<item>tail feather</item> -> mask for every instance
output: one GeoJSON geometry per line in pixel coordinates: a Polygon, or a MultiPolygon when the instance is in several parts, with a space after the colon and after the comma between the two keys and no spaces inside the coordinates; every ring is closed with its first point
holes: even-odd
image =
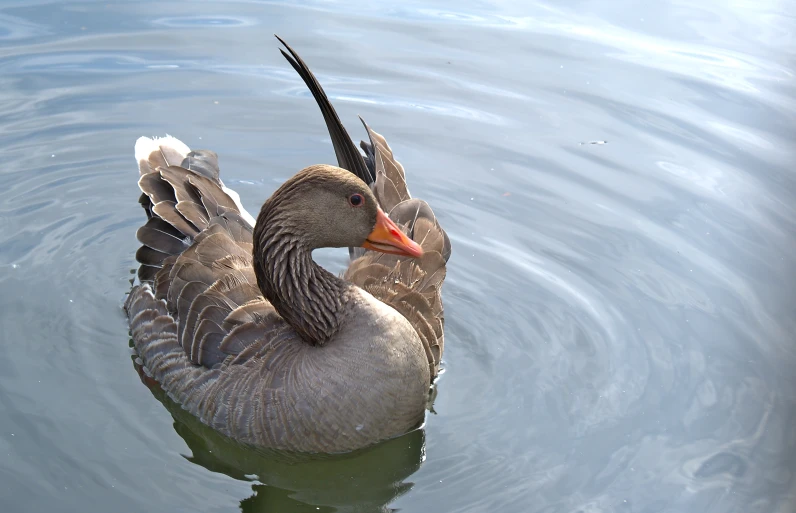
{"type": "Polygon", "coordinates": [[[139,228],[136,235],[139,241],[146,246],[152,249],[171,255],[179,254],[189,247],[189,242],[184,234],[162,219],[158,217],[151,217],[147,223],[139,228]]]}
{"type": "Polygon", "coordinates": [[[182,162],[181,166],[193,172],[203,176],[211,180],[216,183],[221,184],[219,173],[218,157],[216,153],[210,150],[197,150],[189,153],[182,162]]]}
{"type": "Polygon", "coordinates": [[[157,266],[153,266],[144,264],[141,264],[137,272],[137,276],[141,282],[150,282],[156,279],[161,268],[157,266]]]}
{"type": "Polygon", "coordinates": [[[208,214],[203,205],[190,201],[180,201],[175,206],[176,210],[185,218],[191,220],[191,223],[195,225],[198,230],[203,230],[207,228],[210,220],[208,214]]]}
{"type": "Polygon", "coordinates": [[[205,176],[196,174],[191,171],[179,166],[171,166],[167,168],[159,168],[161,177],[174,187],[178,201],[188,201],[202,205],[211,218],[222,214],[226,211],[219,207],[237,211],[237,205],[221,188],[218,184],[205,176]]]}
{"type": "Polygon", "coordinates": [[[170,224],[182,233],[190,237],[195,237],[199,232],[196,226],[185,218],[176,208],[177,203],[173,201],[162,201],[153,205],[152,212],[170,224]]]}
{"type": "Polygon", "coordinates": [[[159,174],[160,173],[152,172],[141,176],[139,180],[139,187],[151,200],[155,204],[164,201],[172,201],[176,203],[177,200],[174,189],[169,183],[164,183],[159,174]]]}
{"type": "Polygon", "coordinates": [[[136,141],[135,148],[135,157],[139,165],[139,171],[141,176],[154,172],[160,167],[168,167],[172,165],[180,165],[190,151],[187,145],[175,138],[167,135],[166,137],[160,138],[155,138],[141,137],[136,141]]]}
{"type": "Polygon", "coordinates": [[[141,263],[147,265],[159,267],[163,265],[164,260],[170,256],[169,254],[151,248],[147,246],[141,246],[136,253],[136,260],[141,263]]]}

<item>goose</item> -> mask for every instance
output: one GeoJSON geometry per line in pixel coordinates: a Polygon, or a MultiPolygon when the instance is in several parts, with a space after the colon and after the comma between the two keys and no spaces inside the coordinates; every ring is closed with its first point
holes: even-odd
{"type": "Polygon", "coordinates": [[[137,279],[124,304],[134,350],[144,372],[184,409],[215,430],[240,443],[264,448],[305,453],[338,453],[356,450],[406,433],[423,424],[429,391],[439,373],[444,344],[444,319],[441,292],[452,244],[427,203],[409,195],[404,170],[384,138],[361,119],[369,140],[357,149],[313,73],[289,45],[276,36],[285,48],[279,50],[305,82],[322,111],[339,166],[320,164],[306,167],[287,180],[263,204],[256,219],[243,208],[238,194],[222,184],[216,152],[191,149],[175,137],[138,138],[134,150],[139,169],[140,200],[148,218],[135,234],[141,245],[136,253],[137,279]],[[312,260],[313,249],[349,247],[350,263],[342,276],[333,275],[312,260]]]}

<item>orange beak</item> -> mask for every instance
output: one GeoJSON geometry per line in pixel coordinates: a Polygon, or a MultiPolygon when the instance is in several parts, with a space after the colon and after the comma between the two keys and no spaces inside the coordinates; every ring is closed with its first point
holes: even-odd
{"type": "Polygon", "coordinates": [[[408,238],[390,218],[379,208],[377,212],[377,219],[376,224],[373,230],[368,236],[362,247],[379,252],[417,258],[423,256],[423,250],[420,245],[408,238]]]}

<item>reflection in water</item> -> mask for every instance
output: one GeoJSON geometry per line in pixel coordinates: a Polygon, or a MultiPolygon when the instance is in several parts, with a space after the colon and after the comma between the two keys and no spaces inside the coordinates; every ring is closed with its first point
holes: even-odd
{"type": "Polygon", "coordinates": [[[177,403],[170,399],[160,386],[142,374],[142,369],[136,363],[136,369],[155,397],[168,409],[174,420],[174,429],[190,448],[192,455],[186,459],[213,472],[221,473],[238,480],[252,482],[252,495],[240,502],[240,510],[245,513],[298,512],[307,511],[317,512],[394,511],[386,506],[411,489],[413,483],[404,481],[419,469],[425,455],[425,435],[422,428],[369,448],[342,455],[303,455],[255,448],[243,445],[218,433],[181,408],[177,403]]]}

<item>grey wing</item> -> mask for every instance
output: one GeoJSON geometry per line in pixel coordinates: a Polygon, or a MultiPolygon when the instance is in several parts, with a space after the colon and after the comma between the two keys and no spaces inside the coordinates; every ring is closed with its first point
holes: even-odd
{"type": "Polygon", "coordinates": [[[138,231],[137,236],[142,245],[135,256],[141,265],[138,274],[143,286],[150,290],[153,302],[162,302],[162,307],[147,303],[144,290],[133,290],[127,304],[132,330],[140,335],[135,345],[146,354],[148,344],[158,344],[158,332],[164,340],[173,337],[193,364],[211,368],[224,364],[239,363],[255,353],[287,326],[258,289],[252,265],[252,227],[219,179],[218,161],[215,153],[206,150],[190,151],[184,144],[173,138],[153,140],[142,138],[136,146],[140,175],[139,186],[143,192],[141,202],[148,216],[147,222],[138,231]],[[154,325],[148,315],[140,316],[146,310],[165,315],[174,322],[160,321],[154,325]],[[163,324],[169,328],[158,331],[163,324]]]}
{"type": "Polygon", "coordinates": [[[382,136],[365,125],[371,142],[361,144],[367,156],[366,161],[372,165],[375,178],[372,188],[382,208],[409,236],[423,248],[425,254],[419,259],[406,258],[357,248],[352,257],[352,261],[344,276],[405,316],[413,326],[422,340],[429,362],[432,377],[437,376],[444,347],[444,314],[441,293],[441,287],[446,274],[446,265],[451,253],[449,238],[438,222],[430,206],[423,200],[410,198],[403,167],[395,158],[388,144],[382,136]]]}

